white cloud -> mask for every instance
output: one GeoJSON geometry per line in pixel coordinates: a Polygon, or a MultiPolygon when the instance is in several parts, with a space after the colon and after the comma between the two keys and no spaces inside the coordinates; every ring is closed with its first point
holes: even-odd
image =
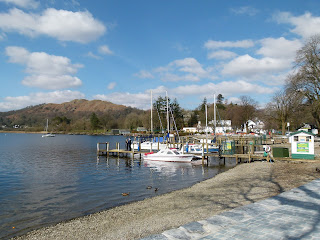
{"type": "Polygon", "coordinates": [[[266,57],[279,58],[288,58],[293,60],[294,59],[296,55],[296,51],[300,49],[303,45],[300,40],[296,39],[292,40],[288,40],[282,37],[276,39],[274,38],[267,38],[260,40],[262,47],[256,52],[266,57]]]}
{"type": "MultiPolygon", "coordinates": [[[[213,96],[214,93],[220,93],[226,97],[235,97],[241,95],[253,94],[264,95],[272,94],[280,89],[276,87],[270,87],[251,83],[244,81],[238,80],[240,81],[225,81],[215,84],[210,82],[202,85],[196,84],[189,85],[179,86],[175,88],[167,88],[163,86],[159,86],[158,88],[152,90],[153,95],[153,99],[157,99],[158,96],[164,96],[166,91],[168,91],[168,94],[171,99],[175,98],[182,99],[204,99],[202,98],[207,97],[213,96]]],[[[93,98],[96,99],[113,102],[114,103],[134,107],[141,109],[150,109],[150,90],[146,90],[146,91],[138,93],[118,92],[106,95],[100,94],[94,96],[93,98]]]]}
{"type": "Polygon", "coordinates": [[[99,94],[92,97],[95,99],[106,101],[109,101],[113,103],[132,107],[142,109],[147,109],[147,103],[150,103],[150,94],[144,93],[136,93],[134,94],[126,92],[126,93],[117,92],[107,95],[99,94]]]}
{"type": "Polygon", "coordinates": [[[63,10],[58,10],[51,8],[47,9],[40,15],[23,12],[24,11],[14,8],[7,13],[0,13],[0,29],[6,32],[17,32],[23,35],[34,37],[41,35],[46,35],[57,39],[61,41],[72,41],[82,43],[87,43],[96,39],[106,32],[106,27],[99,21],[93,18],[92,14],[88,11],[80,12],[75,12],[63,10]]]}
{"type": "Polygon", "coordinates": [[[205,48],[210,49],[227,48],[249,48],[254,46],[254,42],[251,40],[232,41],[217,41],[209,40],[204,44],[205,48]]]}
{"type": "Polygon", "coordinates": [[[278,23],[286,23],[291,24],[294,28],[290,31],[301,36],[305,38],[307,38],[317,34],[320,34],[320,17],[313,17],[311,13],[307,12],[304,14],[297,17],[293,16],[291,13],[285,12],[280,12],[275,15],[274,18],[278,23]]]}
{"type": "Polygon", "coordinates": [[[169,64],[169,66],[176,66],[180,72],[185,72],[197,75],[198,76],[205,76],[207,73],[202,67],[200,63],[195,59],[193,58],[184,58],[186,59],[182,59],[176,60],[169,64]]]}
{"type": "Polygon", "coordinates": [[[99,47],[98,50],[101,54],[108,55],[112,55],[113,53],[109,48],[107,45],[103,45],[99,47]]]}
{"type": "Polygon", "coordinates": [[[266,84],[270,86],[279,86],[284,85],[287,78],[289,74],[290,74],[295,70],[291,70],[291,68],[289,71],[285,71],[278,74],[273,74],[261,76],[261,81],[259,82],[264,82],[266,84]]]}
{"type": "Polygon", "coordinates": [[[22,84],[31,87],[36,87],[44,89],[48,89],[53,90],[67,88],[77,87],[82,85],[82,83],[80,79],[76,77],[74,77],[67,75],[52,76],[48,75],[31,75],[22,80],[22,84]]]}
{"type": "MultiPolygon", "coordinates": [[[[132,107],[142,109],[150,109],[150,91],[152,90],[145,90],[144,92],[136,93],[121,92],[117,92],[106,95],[102,94],[98,94],[92,97],[95,99],[106,101],[109,101],[113,103],[132,107]]],[[[164,96],[166,90],[167,90],[164,86],[160,86],[155,89],[152,89],[153,97],[153,99],[157,99],[156,98],[161,95],[164,96]]]]}
{"type": "Polygon", "coordinates": [[[112,82],[108,84],[107,88],[110,90],[114,89],[115,85],[116,87],[116,82],[112,82]]]}
{"type": "Polygon", "coordinates": [[[87,53],[87,55],[88,57],[93,58],[98,60],[102,59],[100,56],[96,55],[90,51],[87,53]]]}
{"type": "Polygon", "coordinates": [[[0,41],[4,40],[6,38],[6,34],[2,33],[0,33],[0,41]]]}
{"type": "Polygon", "coordinates": [[[257,84],[253,84],[246,81],[239,80],[234,82],[230,81],[224,81],[216,84],[212,83],[209,83],[201,85],[190,85],[180,86],[174,89],[172,89],[172,93],[181,96],[199,96],[200,98],[213,95],[213,93],[220,93],[225,96],[240,95],[253,93],[256,94],[271,94],[275,92],[278,88],[274,87],[270,88],[270,87],[261,86],[257,84]]]}
{"type": "Polygon", "coordinates": [[[180,43],[178,43],[174,45],[173,48],[179,51],[179,52],[190,53],[190,49],[188,47],[184,46],[180,43]]]}
{"type": "Polygon", "coordinates": [[[159,67],[153,70],[157,74],[159,74],[159,78],[163,81],[169,82],[170,81],[174,82],[183,81],[199,81],[203,78],[212,78],[212,76],[210,76],[211,70],[211,68],[205,69],[202,66],[196,59],[192,58],[186,58],[182,59],[179,59],[174,61],[163,67],[159,67]]]}
{"type": "Polygon", "coordinates": [[[83,65],[77,64],[72,64],[69,58],[60,56],[50,55],[46,53],[42,52],[35,52],[31,53],[24,48],[20,47],[11,46],[6,48],[6,54],[9,58],[9,62],[21,64],[26,66],[26,72],[30,74],[30,76],[28,76],[21,82],[25,85],[32,87],[36,87],[46,89],[58,89],[81,86],[82,84],[81,80],[71,75],[76,74],[78,70],[83,65]]]}
{"type": "MultiPolygon", "coordinates": [[[[282,37],[278,38],[266,38],[255,42],[256,45],[262,45],[255,53],[262,56],[254,57],[247,54],[239,56],[234,52],[222,50],[214,51],[208,53],[208,58],[220,60],[232,59],[228,62],[221,62],[215,65],[219,67],[221,76],[235,76],[239,79],[243,79],[257,82],[261,82],[265,81],[268,85],[279,85],[284,83],[284,74],[289,72],[292,66],[296,53],[296,51],[302,47],[301,41],[297,39],[289,40],[282,37]]],[[[217,49],[221,47],[226,47],[239,46],[248,47],[254,43],[249,41],[242,42],[244,41],[229,42],[231,41],[222,42],[208,41],[206,46],[210,52],[211,49],[217,49]]]]}
{"type": "Polygon", "coordinates": [[[73,100],[74,99],[81,99],[86,97],[83,93],[76,91],[64,90],[66,91],[41,92],[35,93],[30,93],[32,94],[26,96],[10,97],[11,96],[4,98],[4,102],[0,102],[0,111],[4,111],[15,110],[23,108],[32,105],[36,105],[44,103],[61,103],[73,100]]]}
{"type": "Polygon", "coordinates": [[[0,0],[0,2],[4,2],[8,4],[12,4],[18,6],[18,7],[27,8],[32,8],[34,9],[38,7],[39,6],[39,2],[38,1],[30,0],[0,0]]]}
{"type": "Polygon", "coordinates": [[[228,97],[228,102],[231,103],[236,104],[240,104],[241,103],[241,99],[238,97],[230,97],[229,99],[228,97]]]}
{"type": "Polygon", "coordinates": [[[192,74],[180,75],[170,73],[166,73],[162,75],[160,79],[165,82],[173,82],[188,81],[195,82],[200,81],[200,77],[197,76],[192,74]]]}
{"type": "Polygon", "coordinates": [[[134,76],[135,76],[142,79],[146,79],[150,78],[148,79],[153,79],[154,77],[150,72],[145,70],[143,70],[139,71],[140,72],[134,74],[134,76]]]}
{"type": "Polygon", "coordinates": [[[291,65],[291,59],[284,59],[265,57],[260,59],[254,58],[247,54],[246,55],[240,56],[234,59],[225,65],[222,70],[222,74],[249,78],[259,75],[269,73],[267,74],[278,73],[287,70],[291,65]]]}
{"type": "Polygon", "coordinates": [[[221,60],[233,58],[237,56],[237,54],[233,52],[229,51],[221,50],[219,51],[215,51],[208,54],[208,59],[217,59],[221,60]]]}
{"type": "Polygon", "coordinates": [[[260,11],[252,7],[248,6],[244,6],[242,7],[237,8],[233,8],[230,10],[236,14],[241,15],[246,15],[253,16],[257,14],[260,11]]]}

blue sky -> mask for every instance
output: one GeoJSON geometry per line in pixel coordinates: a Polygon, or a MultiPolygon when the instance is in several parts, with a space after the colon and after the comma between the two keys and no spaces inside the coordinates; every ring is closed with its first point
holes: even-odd
{"type": "Polygon", "coordinates": [[[241,1],[237,0],[222,1],[206,0],[197,1],[185,0],[164,0],[160,1],[140,0],[95,0],[91,1],[83,0],[0,0],[0,67],[1,71],[0,104],[0,111],[7,111],[44,103],[61,103],[75,99],[84,98],[89,100],[98,99],[148,110],[150,103],[150,90],[155,98],[168,92],[169,97],[176,98],[184,109],[193,109],[201,103],[204,97],[213,103],[213,95],[221,93],[229,102],[238,102],[241,95],[249,95],[262,106],[271,100],[274,93],[282,88],[287,75],[293,71],[295,53],[311,35],[320,34],[320,1],[310,0],[241,1]]]}

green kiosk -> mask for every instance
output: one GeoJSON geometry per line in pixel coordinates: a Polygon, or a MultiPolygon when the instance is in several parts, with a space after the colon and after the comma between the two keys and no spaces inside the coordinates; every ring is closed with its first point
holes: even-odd
{"type": "Polygon", "coordinates": [[[299,132],[295,132],[290,135],[291,148],[291,152],[292,158],[297,159],[314,159],[315,155],[314,154],[314,134],[304,131],[297,131],[299,132]]]}

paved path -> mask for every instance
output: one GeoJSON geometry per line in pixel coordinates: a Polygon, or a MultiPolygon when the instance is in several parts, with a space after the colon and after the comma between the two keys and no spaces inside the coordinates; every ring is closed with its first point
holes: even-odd
{"type": "Polygon", "coordinates": [[[231,239],[236,240],[253,239],[257,240],[262,239],[288,239],[292,240],[297,239],[305,239],[320,240],[320,178],[305,185],[280,194],[274,197],[228,211],[204,220],[187,224],[175,229],[168,230],[158,235],[153,235],[142,240],[187,239],[220,240],[231,239]]]}

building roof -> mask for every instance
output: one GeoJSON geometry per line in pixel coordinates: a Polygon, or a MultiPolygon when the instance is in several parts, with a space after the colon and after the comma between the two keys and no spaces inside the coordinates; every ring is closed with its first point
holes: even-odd
{"type": "Polygon", "coordinates": [[[294,132],[289,135],[292,136],[302,133],[309,135],[316,136],[316,134],[315,134],[308,132],[300,130],[301,131],[294,132]]]}

